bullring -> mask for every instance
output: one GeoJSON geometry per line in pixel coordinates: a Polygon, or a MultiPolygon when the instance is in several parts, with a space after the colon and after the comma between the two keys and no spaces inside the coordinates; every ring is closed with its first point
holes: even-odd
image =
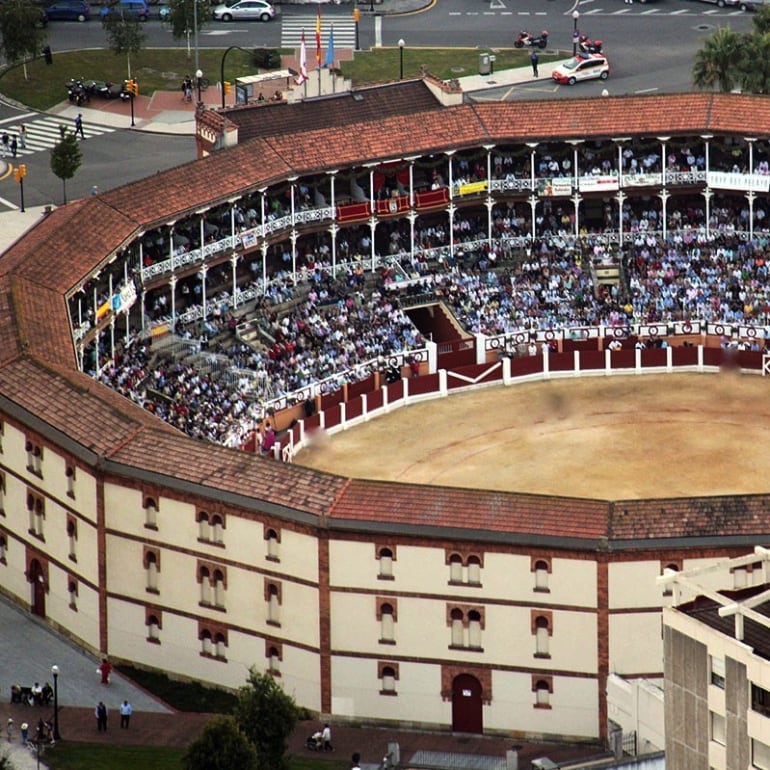
{"type": "MultiPolygon", "coordinates": [[[[220,268],[236,311],[239,270],[257,260],[257,279],[280,269],[296,277],[306,266],[303,239],[329,245],[331,261],[348,259],[336,249],[342,233],[362,225],[373,237],[359,264],[363,273],[378,265],[377,228],[402,219],[411,237],[423,221],[450,231],[457,211],[486,227],[496,206],[509,206],[525,223],[500,253],[526,248],[543,211],[559,204],[578,238],[620,249],[633,235],[620,224],[626,200],[639,198],[664,216],[701,198],[707,221],[695,231],[721,225],[716,210],[747,200],[750,233],[720,232],[739,241],[763,230],[754,215],[766,202],[767,189],[754,189],[754,169],[767,155],[765,100],[737,95],[688,95],[604,99],[600,110],[589,100],[542,104],[440,106],[442,86],[423,81],[386,87],[377,99],[383,104],[389,89],[405,100],[439,92],[437,104],[358,122],[348,111],[346,126],[284,132],[277,117],[270,131],[223,150],[200,143],[208,158],[54,211],[0,258],[0,491],[3,591],[93,651],[184,676],[236,688],[250,665],[273,672],[302,705],[339,720],[363,719],[591,741],[607,736],[606,679],[610,671],[631,677],[661,675],[660,606],[667,601],[654,581],[662,571],[746,552],[767,536],[767,495],[619,501],[393,484],[330,475],[186,437],[82,371],[103,369],[125,340],[164,333],[177,324],[175,284],[195,274],[205,304],[207,271],[220,268]],[[638,145],[660,156],[690,148],[706,167],[672,171],[664,164],[643,178],[623,171],[623,150],[638,145]],[[546,152],[573,163],[551,188],[538,187],[540,156],[546,152]],[[489,182],[462,192],[455,183],[463,159],[489,182]],[[374,200],[374,173],[392,179],[395,196],[374,200]],[[255,221],[238,225],[234,209],[242,199],[254,204],[255,221]],[[511,179],[493,177],[497,155],[512,157],[511,179]],[[587,174],[585,148],[608,166],[587,174]],[[210,234],[206,212],[215,210],[222,233],[210,234]],[[272,195],[283,203],[273,220],[265,212],[272,195]],[[597,192],[597,179],[616,181],[597,192]],[[84,221],[100,225],[84,235],[84,221]]],[[[624,336],[641,333],[711,344],[623,353],[622,369],[717,369],[721,363],[720,337],[764,338],[762,324],[683,318],[618,327],[624,336]]],[[[527,329],[526,338],[558,333],[553,369],[606,371],[605,332],[527,329]]],[[[506,357],[476,334],[473,363],[455,368],[472,381],[493,363],[505,375],[541,376],[546,356],[506,357]]],[[[441,374],[439,356],[425,363],[412,392],[441,374]]],[[[740,366],[761,370],[761,352],[739,351],[740,366]]],[[[316,404],[340,409],[340,395],[318,394],[316,404]]],[[[457,258],[451,237],[438,263],[457,258]]],[[[735,582],[752,580],[748,569],[735,582]]]]}

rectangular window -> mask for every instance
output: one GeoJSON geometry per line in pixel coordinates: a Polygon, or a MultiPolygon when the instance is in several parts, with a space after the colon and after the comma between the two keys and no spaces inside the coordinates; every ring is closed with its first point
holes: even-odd
{"type": "Polygon", "coordinates": [[[711,666],[711,683],[719,688],[724,689],[725,685],[725,663],[724,659],[713,656],[710,657],[711,666]]]}
{"type": "Polygon", "coordinates": [[[724,716],[712,711],[710,714],[711,728],[711,740],[721,745],[725,745],[726,739],[726,720],[724,716]]]}
{"type": "Polygon", "coordinates": [[[770,716],[770,692],[752,683],[751,688],[751,704],[752,710],[761,714],[766,717],[770,716]]]}
{"type": "Polygon", "coordinates": [[[752,767],[757,768],[760,770],[770,770],[770,746],[753,739],[752,740],[752,767]]]}

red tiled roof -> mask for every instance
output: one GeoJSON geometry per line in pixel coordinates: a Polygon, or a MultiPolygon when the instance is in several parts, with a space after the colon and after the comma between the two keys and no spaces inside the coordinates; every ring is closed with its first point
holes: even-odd
{"type": "Polygon", "coordinates": [[[406,91],[395,88],[376,97],[392,102],[376,119],[347,103],[324,100],[325,120],[313,130],[268,128],[263,137],[54,211],[0,257],[0,394],[119,469],[164,476],[219,494],[239,495],[319,516],[331,515],[331,525],[441,528],[551,538],[626,541],[646,539],[759,535],[768,530],[770,499],[760,496],[711,499],[621,502],[573,499],[351,480],[267,460],[188,438],[76,370],[65,295],[78,287],[128,242],[144,231],[295,174],[473,146],[537,139],[580,139],[710,133],[765,136],[770,125],[770,100],[764,97],[723,94],[685,94],[469,105],[436,109],[412,87],[413,112],[401,109],[390,97],[406,91]]]}
{"type": "Polygon", "coordinates": [[[380,481],[351,480],[331,507],[330,524],[336,519],[360,523],[384,522],[389,525],[469,529],[489,532],[595,540],[606,536],[608,505],[605,501],[518,494],[480,490],[400,484],[380,481]]]}

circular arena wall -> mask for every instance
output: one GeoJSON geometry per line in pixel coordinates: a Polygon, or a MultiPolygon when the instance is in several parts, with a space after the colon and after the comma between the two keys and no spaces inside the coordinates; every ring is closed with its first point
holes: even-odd
{"type": "MultiPolygon", "coordinates": [[[[590,469],[602,494],[582,495],[356,479],[338,462],[328,474],[189,439],[77,370],[78,358],[67,300],[144,232],[204,206],[307,168],[309,147],[319,148],[314,170],[449,148],[464,136],[468,146],[533,132],[505,107],[458,108],[452,120],[413,121],[393,137],[392,151],[375,146],[379,132],[360,131],[354,149],[324,144],[314,132],[250,145],[54,211],[0,259],[0,570],[2,591],[92,651],[177,675],[237,688],[251,665],[274,674],[303,705],[338,721],[366,720],[446,728],[453,723],[453,684],[468,676],[479,682],[483,731],[593,742],[607,735],[606,683],[610,670],[629,677],[661,675],[660,608],[669,600],[655,581],[665,568],[682,569],[745,552],[767,540],[769,496],[758,486],[736,485],[673,496],[607,496],[601,483],[620,462],[611,455],[590,469]],[[84,233],[84,222],[100,223],[84,233]]],[[[642,103],[645,135],[717,129],[735,133],[734,114],[749,115],[765,126],[764,104],[742,97],[700,95],[684,110],[680,99],[602,100],[602,110],[576,101],[595,135],[617,135],[638,124],[642,103]]],[[[669,408],[665,425],[659,419],[625,443],[681,429],[679,441],[689,437],[687,415],[669,408]]],[[[713,438],[699,450],[718,476],[727,453],[713,438]]],[[[571,398],[557,397],[543,418],[562,413],[571,421],[571,398]]],[[[702,376],[727,401],[733,391],[730,381],[702,376]]],[[[736,586],[757,578],[748,569],[735,576],[736,586]]],[[[414,435],[426,430],[421,421],[404,429],[414,435]]],[[[670,476],[670,454],[657,461],[670,476]]],[[[116,320],[105,321],[105,333],[116,333],[116,320]]],[[[594,378],[595,392],[615,398],[594,378]]],[[[752,415],[763,416],[759,391],[752,415]]],[[[622,444],[613,428],[604,441],[622,444]]],[[[452,462],[471,466],[471,454],[452,462]]],[[[538,410],[523,402],[533,421],[538,410]]]]}

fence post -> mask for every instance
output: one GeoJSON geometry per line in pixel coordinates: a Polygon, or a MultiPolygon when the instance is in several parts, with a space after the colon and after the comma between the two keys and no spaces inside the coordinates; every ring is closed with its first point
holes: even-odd
{"type": "Polygon", "coordinates": [[[439,392],[442,397],[446,397],[448,395],[447,376],[447,369],[440,369],[438,373],[439,377],[439,392]]]}

